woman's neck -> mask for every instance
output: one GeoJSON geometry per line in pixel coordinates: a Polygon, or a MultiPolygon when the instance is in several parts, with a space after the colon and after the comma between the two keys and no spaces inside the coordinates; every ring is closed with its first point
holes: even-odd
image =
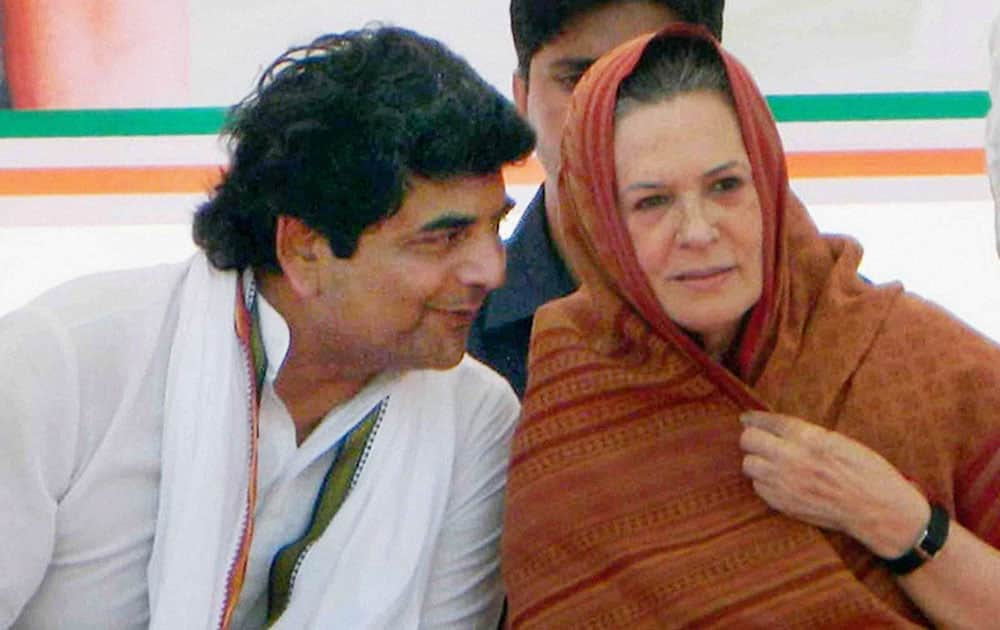
{"type": "Polygon", "coordinates": [[[702,347],[707,354],[716,362],[721,363],[729,353],[731,347],[734,342],[741,327],[741,322],[736,322],[721,329],[705,333],[701,333],[700,338],[702,347]]]}

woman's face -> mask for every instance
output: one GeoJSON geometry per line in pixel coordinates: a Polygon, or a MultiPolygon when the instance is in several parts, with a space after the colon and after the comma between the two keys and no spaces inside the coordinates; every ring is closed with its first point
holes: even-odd
{"type": "Polygon", "coordinates": [[[614,141],[618,207],[626,223],[640,265],[665,312],[678,325],[701,336],[706,352],[718,359],[727,350],[739,328],[741,318],[759,299],[762,289],[762,216],[749,162],[734,111],[721,94],[710,90],[686,93],[657,104],[639,106],[617,120],[614,141]]]}

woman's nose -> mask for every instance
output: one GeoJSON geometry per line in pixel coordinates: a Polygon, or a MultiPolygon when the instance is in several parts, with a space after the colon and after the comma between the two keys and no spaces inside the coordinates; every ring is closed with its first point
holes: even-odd
{"type": "Polygon", "coordinates": [[[707,245],[718,239],[719,234],[715,222],[714,217],[710,216],[701,200],[690,200],[684,205],[682,223],[679,229],[677,241],[681,246],[698,247],[707,245]]]}

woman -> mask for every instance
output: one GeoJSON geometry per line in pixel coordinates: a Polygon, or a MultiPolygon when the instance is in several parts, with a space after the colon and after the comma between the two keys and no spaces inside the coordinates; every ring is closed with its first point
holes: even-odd
{"type": "Polygon", "coordinates": [[[704,32],[684,25],[625,44],[595,65],[576,90],[563,144],[559,240],[582,284],[579,292],[539,310],[533,332],[523,421],[515,437],[509,476],[502,559],[512,627],[910,627],[931,624],[991,627],[1000,615],[1000,350],[934,306],[891,285],[871,286],[857,276],[861,247],[849,239],[820,235],[789,187],[775,122],[747,72],[704,32]]]}

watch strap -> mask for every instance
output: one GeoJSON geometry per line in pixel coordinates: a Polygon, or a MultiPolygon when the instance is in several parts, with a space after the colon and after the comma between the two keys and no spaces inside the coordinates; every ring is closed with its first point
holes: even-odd
{"type": "Polygon", "coordinates": [[[937,554],[943,546],[947,538],[949,529],[950,517],[947,511],[939,504],[932,503],[930,519],[914,546],[904,554],[894,559],[882,559],[891,573],[898,575],[906,575],[917,569],[937,554]]]}

